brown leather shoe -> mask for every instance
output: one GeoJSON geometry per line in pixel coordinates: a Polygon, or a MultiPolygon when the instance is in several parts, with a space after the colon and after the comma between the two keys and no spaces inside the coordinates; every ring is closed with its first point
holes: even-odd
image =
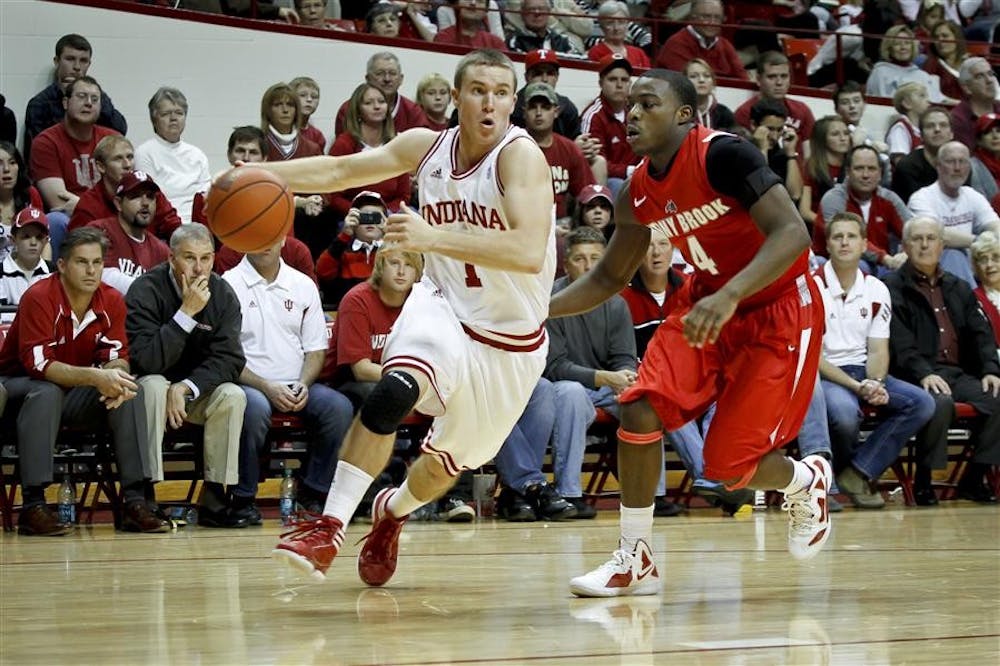
{"type": "Polygon", "coordinates": [[[63,536],[72,530],[72,526],[61,522],[57,512],[51,509],[46,504],[38,504],[25,509],[20,512],[18,524],[18,533],[22,535],[53,536],[63,536]]]}
{"type": "Polygon", "coordinates": [[[169,531],[170,523],[151,512],[144,500],[138,500],[129,503],[125,508],[121,526],[122,530],[130,532],[153,533],[161,533],[169,531]]]}

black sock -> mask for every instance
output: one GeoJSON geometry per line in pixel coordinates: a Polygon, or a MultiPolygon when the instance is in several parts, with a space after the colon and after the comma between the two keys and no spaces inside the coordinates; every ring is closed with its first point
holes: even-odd
{"type": "Polygon", "coordinates": [[[231,502],[230,504],[232,509],[237,510],[247,507],[254,503],[255,498],[253,496],[245,497],[234,493],[231,497],[231,502]]]}
{"type": "Polygon", "coordinates": [[[965,471],[958,485],[975,488],[984,482],[984,478],[989,466],[982,463],[969,462],[965,471]]]}
{"type": "Polygon", "coordinates": [[[220,511],[226,509],[226,497],[225,490],[222,484],[211,482],[205,482],[198,500],[199,505],[211,511],[220,511]]]}
{"type": "Polygon", "coordinates": [[[916,469],[914,480],[914,485],[916,489],[931,489],[931,470],[929,467],[918,465],[916,469]]]}
{"type": "Polygon", "coordinates": [[[22,495],[23,509],[26,509],[36,505],[41,505],[45,504],[44,484],[37,486],[24,486],[22,489],[22,495]]]}

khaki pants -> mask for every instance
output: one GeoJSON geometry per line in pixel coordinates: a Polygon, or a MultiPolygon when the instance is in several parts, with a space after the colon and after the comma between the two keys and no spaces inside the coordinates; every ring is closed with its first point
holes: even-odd
{"type": "MultiPolygon", "coordinates": [[[[219,385],[211,394],[203,394],[187,405],[187,422],[204,426],[204,477],[206,481],[227,485],[235,485],[238,481],[238,466],[240,437],[246,402],[245,393],[238,385],[228,382],[219,385]]],[[[162,375],[148,375],[138,379],[145,393],[150,447],[147,458],[144,462],[146,475],[154,481],[163,481],[162,444],[166,426],[166,397],[170,383],[162,375]]]]}

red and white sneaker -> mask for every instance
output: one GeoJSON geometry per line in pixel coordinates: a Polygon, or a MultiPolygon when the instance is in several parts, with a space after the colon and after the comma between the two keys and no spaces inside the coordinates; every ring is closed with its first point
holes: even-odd
{"type": "Polygon", "coordinates": [[[789,519],[788,540],[788,550],[795,559],[806,560],[815,556],[823,547],[830,535],[831,531],[827,493],[832,484],[832,471],[829,461],[818,455],[810,455],[800,461],[810,467],[814,476],[812,482],[805,488],[797,492],[785,496],[782,509],[787,511],[789,519]]]}
{"type": "Polygon", "coordinates": [[[324,581],[326,573],[342,544],[344,536],[343,524],[340,520],[323,514],[316,518],[297,522],[292,524],[293,529],[281,535],[282,540],[272,552],[272,558],[277,561],[286,563],[317,581],[324,581]]]}
{"type": "Polygon", "coordinates": [[[397,488],[385,488],[376,495],[372,507],[372,530],[361,540],[365,542],[358,555],[357,564],[358,573],[363,582],[372,586],[380,586],[389,581],[395,572],[398,556],[398,543],[401,530],[408,517],[397,519],[389,513],[387,505],[390,499],[396,492],[397,488]]]}
{"type": "Polygon", "coordinates": [[[654,595],[659,593],[661,589],[660,578],[649,547],[643,540],[638,540],[635,547],[632,551],[625,550],[621,542],[618,549],[614,551],[612,559],[591,572],[571,579],[570,590],[574,595],[582,597],[609,597],[635,595],[654,595]]]}

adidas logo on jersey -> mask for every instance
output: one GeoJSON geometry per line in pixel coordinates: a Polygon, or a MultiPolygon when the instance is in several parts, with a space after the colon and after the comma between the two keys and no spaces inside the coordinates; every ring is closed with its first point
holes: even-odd
{"type": "Polygon", "coordinates": [[[429,177],[439,179],[443,177],[442,174],[442,170],[440,167],[435,169],[431,172],[429,177]]]}

